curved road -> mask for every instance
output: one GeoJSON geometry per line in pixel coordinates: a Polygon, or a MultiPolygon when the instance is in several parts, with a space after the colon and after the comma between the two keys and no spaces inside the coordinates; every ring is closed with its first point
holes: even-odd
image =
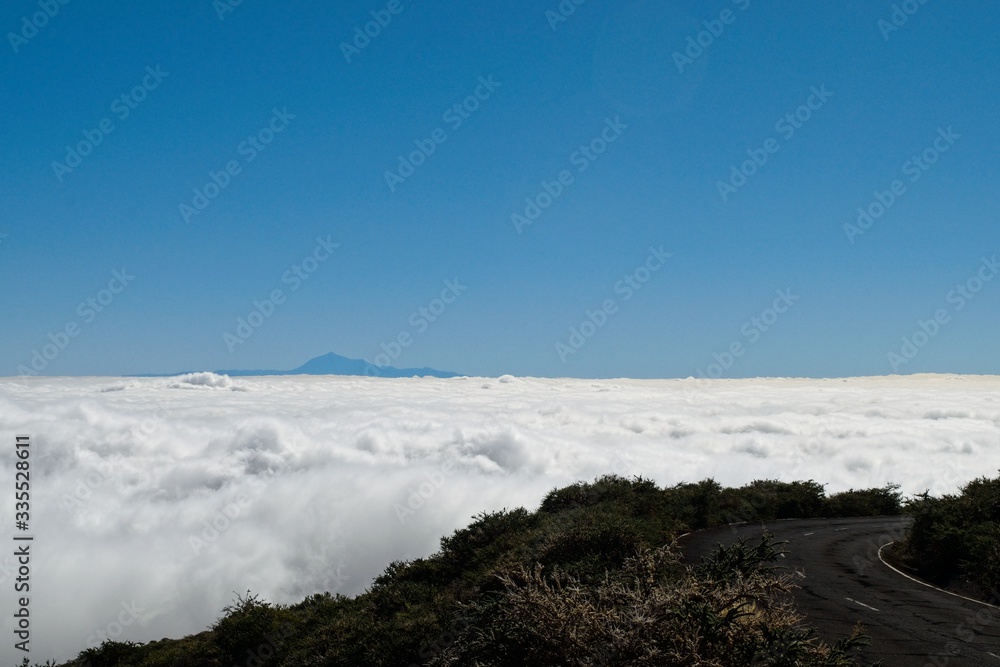
{"type": "MultiPolygon", "coordinates": [[[[902,517],[880,517],[876,518],[789,520],[766,522],[766,528],[779,541],[788,542],[782,548],[787,554],[778,561],[796,574],[799,589],[793,594],[799,610],[819,629],[820,636],[829,642],[848,635],[859,620],[872,641],[864,653],[867,660],[883,659],[886,667],[1000,666],[1000,609],[980,604],[939,591],[909,579],[880,562],[878,548],[903,536],[909,519],[902,517]]],[[[731,544],[741,537],[760,538],[762,527],[761,523],[736,525],[692,533],[678,541],[687,559],[695,562],[718,543],[731,544]]]]}

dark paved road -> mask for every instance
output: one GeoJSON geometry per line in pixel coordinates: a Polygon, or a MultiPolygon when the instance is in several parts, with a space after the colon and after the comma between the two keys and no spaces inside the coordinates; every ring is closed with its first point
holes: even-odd
{"type": "MultiPolygon", "coordinates": [[[[824,639],[831,640],[848,635],[857,621],[862,622],[873,641],[865,654],[869,659],[882,658],[887,667],[1000,666],[1000,610],[948,595],[906,578],[883,564],[878,557],[878,547],[901,538],[908,521],[904,517],[827,520],[798,520],[767,522],[766,527],[778,540],[789,542],[783,547],[787,554],[779,563],[800,574],[796,579],[801,589],[794,592],[798,607],[819,630],[824,639]]],[[[758,523],[702,531],[681,538],[680,543],[687,559],[696,561],[718,543],[731,544],[741,537],[759,537],[763,527],[758,523]]]]}

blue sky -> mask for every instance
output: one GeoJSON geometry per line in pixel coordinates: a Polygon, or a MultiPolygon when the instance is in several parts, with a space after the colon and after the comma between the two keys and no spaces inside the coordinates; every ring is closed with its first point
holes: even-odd
{"type": "Polygon", "coordinates": [[[220,368],[290,368],[324,352],[470,373],[596,377],[833,376],[923,372],[999,373],[1000,284],[992,260],[1000,242],[999,11],[994,3],[788,2],[571,2],[514,0],[485,7],[471,3],[377,2],[200,2],[122,8],[114,3],[16,1],[0,9],[3,187],[0,191],[0,375],[120,374],[220,368]],[[859,206],[879,215],[857,223],[859,206]]]}

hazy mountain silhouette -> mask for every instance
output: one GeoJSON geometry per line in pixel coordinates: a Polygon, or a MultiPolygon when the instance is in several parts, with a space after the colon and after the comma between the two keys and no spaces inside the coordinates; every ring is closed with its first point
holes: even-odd
{"type": "MultiPolygon", "coordinates": [[[[443,378],[457,377],[461,374],[428,368],[397,368],[390,366],[379,367],[364,360],[348,358],[331,352],[312,359],[292,370],[217,370],[213,372],[234,377],[261,376],[316,375],[367,376],[393,378],[424,376],[443,378]]],[[[145,375],[145,377],[164,377],[161,375],[145,375]]],[[[179,375],[184,373],[169,374],[179,375]]]]}

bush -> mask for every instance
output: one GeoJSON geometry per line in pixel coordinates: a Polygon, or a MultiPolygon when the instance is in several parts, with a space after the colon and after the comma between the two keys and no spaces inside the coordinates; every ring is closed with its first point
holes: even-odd
{"type": "Polygon", "coordinates": [[[291,618],[282,607],[272,605],[247,591],[246,597],[238,595],[235,601],[223,609],[225,615],[216,622],[212,629],[215,644],[225,665],[238,665],[252,663],[261,667],[277,664],[276,657],[280,652],[286,638],[292,634],[293,628],[291,618]]]}
{"type": "Polygon", "coordinates": [[[826,515],[830,517],[858,517],[899,515],[902,511],[902,495],[899,491],[900,486],[896,484],[888,484],[884,487],[872,489],[858,490],[853,489],[833,495],[827,501],[826,515]]]}
{"type": "Polygon", "coordinates": [[[769,520],[793,518],[812,518],[822,516],[825,499],[825,494],[823,486],[811,480],[803,482],[782,482],[775,480],[757,480],[737,490],[732,490],[726,494],[728,499],[739,499],[742,505],[750,504],[756,511],[756,517],[748,517],[743,520],[769,520]]]}
{"type": "Polygon", "coordinates": [[[509,548],[512,539],[531,529],[536,522],[536,516],[522,507],[511,511],[505,510],[497,512],[484,512],[474,517],[474,522],[467,528],[456,530],[452,536],[441,538],[441,559],[463,569],[476,561],[482,561],[485,554],[497,551],[494,547],[502,549],[509,548]]]}
{"type": "Polygon", "coordinates": [[[645,543],[631,522],[620,518],[599,515],[592,520],[575,525],[550,537],[543,545],[536,559],[543,566],[557,566],[575,571],[578,575],[586,578],[601,577],[607,569],[619,569],[626,559],[635,555],[645,543]]]}
{"type": "Polygon", "coordinates": [[[82,652],[78,660],[90,667],[131,667],[140,661],[143,653],[141,646],[130,641],[120,642],[109,640],[105,640],[100,646],[88,649],[82,652]]]}
{"type": "Polygon", "coordinates": [[[650,499],[656,500],[661,493],[654,481],[638,476],[631,479],[612,474],[602,476],[592,483],[579,482],[561,489],[553,489],[542,501],[539,512],[546,513],[555,513],[567,510],[592,507],[604,503],[611,503],[621,507],[637,508],[646,505],[650,499]]]}
{"type": "Polygon", "coordinates": [[[722,504],[723,488],[715,481],[710,479],[695,483],[683,483],[669,488],[665,491],[672,514],[682,521],[684,526],[691,530],[703,529],[715,525],[720,525],[728,522],[722,504]]]}
{"type": "Polygon", "coordinates": [[[981,597],[1000,589],[1000,485],[1000,479],[979,478],[964,486],[959,495],[946,495],[941,498],[934,498],[925,493],[918,495],[907,504],[906,511],[915,518],[901,549],[901,556],[924,577],[941,585],[970,585],[981,597]]]}

